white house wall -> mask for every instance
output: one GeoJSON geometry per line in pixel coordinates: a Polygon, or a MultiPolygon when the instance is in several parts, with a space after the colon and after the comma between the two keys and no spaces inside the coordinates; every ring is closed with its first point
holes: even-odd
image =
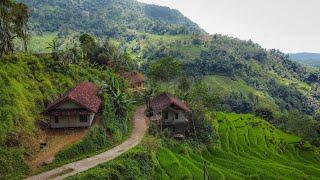
{"type": "Polygon", "coordinates": [[[87,122],[80,122],[80,115],[70,116],[58,116],[59,122],[57,123],[55,123],[55,116],[51,116],[50,118],[50,122],[51,128],[67,128],[72,127],[76,128],[81,127],[87,127],[91,126],[92,123],[94,119],[95,114],[91,114],[87,116],[88,120],[87,122]]]}
{"type": "Polygon", "coordinates": [[[185,112],[181,110],[175,110],[176,112],[173,111],[169,109],[168,109],[164,111],[163,110],[162,116],[165,122],[166,123],[170,124],[181,123],[186,122],[188,121],[186,117],[185,116],[185,112]],[[165,117],[165,113],[167,112],[168,114],[168,119],[164,119],[165,117]],[[178,113],[178,119],[176,119],[176,113],[178,113]]]}

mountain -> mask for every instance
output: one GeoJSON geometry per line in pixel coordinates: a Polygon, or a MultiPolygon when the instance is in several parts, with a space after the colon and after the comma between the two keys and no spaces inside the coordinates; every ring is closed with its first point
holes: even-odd
{"type": "MultiPolygon", "coordinates": [[[[20,0],[31,7],[33,13],[30,22],[30,27],[43,44],[48,37],[58,40],[60,50],[73,50],[79,43],[79,35],[84,32],[93,34],[98,39],[102,41],[107,39],[129,54],[131,58],[139,61],[140,70],[147,72],[151,63],[165,57],[172,57],[182,62],[184,71],[189,78],[194,78],[194,81],[203,83],[202,86],[212,89],[212,87],[220,87],[216,78],[221,76],[235,84],[240,83],[242,88],[224,88],[222,94],[220,89],[215,91],[206,91],[208,97],[215,96],[220,104],[207,102],[212,110],[223,110],[241,113],[253,113],[258,110],[265,109],[276,114],[287,112],[298,111],[305,115],[316,117],[320,107],[319,85],[320,77],[319,70],[303,66],[291,60],[289,56],[277,50],[267,50],[254,42],[217,34],[211,35],[205,32],[194,23],[177,11],[164,7],[140,3],[134,0],[59,0],[45,1],[39,0],[20,0]]],[[[37,44],[40,44],[38,39],[37,44]]]]}
{"type": "Polygon", "coordinates": [[[58,31],[62,32],[67,31],[90,32],[96,35],[104,35],[109,36],[114,35],[131,30],[135,30],[148,33],[163,34],[177,34],[197,32],[202,32],[198,25],[182,15],[179,11],[170,9],[171,8],[145,4],[130,0],[52,0],[48,1],[30,0],[18,0],[26,4],[31,8],[32,14],[30,22],[31,29],[36,32],[53,32],[58,31]]]}
{"type": "Polygon", "coordinates": [[[320,66],[320,54],[318,53],[308,53],[304,52],[306,53],[299,53],[289,54],[291,59],[293,60],[301,63],[304,64],[311,66],[320,66]]]}
{"type": "MultiPolygon", "coordinates": [[[[178,149],[166,138],[150,143],[144,152],[155,147],[155,154],[134,154],[134,158],[143,165],[138,167],[131,161],[133,170],[157,170],[167,176],[175,173],[172,168],[178,165],[181,174],[186,173],[186,179],[190,176],[191,169],[198,172],[202,170],[203,157],[210,162],[210,170],[219,177],[234,178],[263,178],[256,174],[263,174],[271,178],[285,173],[281,178],[293,179],[293,174],[297,169],[300,178],[317,177],[319,166],[315,163],[315,157],[320,155],[315,146],[320,146],[319,131],[320,107],[320,73],[318,69],[304,66],[291,60],[289,56],[277,50],[267,50],[254,42],[217,34],[211,35],[202,30],[198,25],[182,15],[179,11],[164,7],[140,3],[134,0],[18,0],[27,4],[31,8],[30,29],[30,51],[38,56],[40,52],[52,52],[45,47],[55,39],[58,47],[53,56],[37,57],[31,54],[18,54],[0,59],[0,115],[2,122],[0,126],[0,179],[14,177],[18,174],[21,178],[30,172],[30,167],[25,163],[26,159],[33,159],[33,146],[39,148],[37,123],[46,104],[78,82],[86,80],[95,81],[99,84],[111,83],[115,85],[112,79],[115,69],[94,64],[83,57],[84,51],[79,44],[79,38],[82,33],[90,33],[107,53],[115,52],[113,45],[129,60],[137,61],[139,70],[148,75],[150,67],[164,58],[171,57],[180,63],[182,77],[173,78],[168,82],[158,82],[150,78],[151,90],[156,92],[169,91],[187,102],[195,112],[194,118],[202,123],[211,113],[213,120],[199,127],[199,137],[206,140],[213,136],[216,141],[213,146],[206,144],[194,137],[189,137],[178,149]],[[149,169],[144,163],[149,163],[147,158],[152,158],[159,166],[153,166],[149,169]],[[285,134],[280,131],[284,131],[301,137],[285,134]],[[164,146],[163,150],[157,149],[157,145],[164,146]],[[204,152],[204,156],[200,157],[198,152],[204,152]],[[194,152],[187,149],[197,149],[194,152]]],[[[106,132],[102,129],[102,136],[91,131],[85,140],[63,150],[57,160],[56,165],[70,159],[69,157],[77,158],[79,154],[83,157],[96,152],[97,141],[94,137],[103,137],[106,132]]],[[[101,124],[113,126],[107,128],[115,134],[110,136],[115,138],[124,136],[119,129],[125,129],[116,118],[110,118],[114,121],[101,124]]],[[[110,121],[109,115],[118,111],[106,103],[107,110],[101,115],[110,121]]],[[[166,137],[167,133],[160,132],[156,138],[166,137]]],[[[121,164],[114,167],[118,170],[123,169],[126,165],[121,164]]],[[[103,58],[107,55],[102,53],[92,57],[103,58]]],[[[112,60],[118,60],[117,53],[112,60]]]]}
{"type": "MultiPolygon", "coordinates": [[[[31,44],[46,44],[48,39],[58,39],[59,50],[70,51],[79,45],[79,34],[84,33],[90,33],[102,41],[107,39],[115,44],[132,58],[140,62],[140,70],[147,72],[151,63],[165,57],[172,57],[182,62],[184,71],[189,78],[194,77],[194,81],[203,83],[202,86],[212,89],[219,86],[220,79],[227,79],[232,84],[238,84],[242,89],[233,87],[207,91],[207,98],[215,95],[218,99],[219,105],[208,102],[212,110],[219,110],[234,111],[240,113],[253,113],[259,109],[267,109],[276,114],[280,114],[284,112],[298,111],[303,114],[315,117],[319,111],[320,105],[319,89],[320,74],[319,70],[303,66],[291,60],[289,56],[277,50],[267,50],[252,41],[245,41],[235,38],[216,34],[211,35],[203,31],[198,25],[182,15],[179,11],[164,7],[140,3],[134,0],[52,0],[48,1],[38,0],[20,0],[30,7],[32,14],[30,21],[30,26],[35,38],[31,38],[31,44]]],[[[44,45],[37,50],[45,50],[44,45]]]]}

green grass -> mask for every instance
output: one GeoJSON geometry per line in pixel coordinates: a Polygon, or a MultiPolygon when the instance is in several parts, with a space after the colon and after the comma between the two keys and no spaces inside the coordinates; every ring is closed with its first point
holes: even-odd
{"type": "MultiPolygon", "coordinates": [[[[44,33],[46,34],[38,35],[32,35],[29,37],[28,44],[28,50],[33,53],[34,52],[40,53],[38,52],[45,53],[49,53],[52,51],[49,49],[45,47],[48,47],[48,44],[53,42],[53,40],[57,38],[57,33],[44,33]]],[[[20,40],[16,40],[15,43],[17,49],[19,50],[23,50],[22,44],[20,40]]]]}
{"type": "Polygon", "coordinates": [[[261,106],[266,107],[275,111],[279,110],[276,104],[274,99],[266,92],[257,90],[254,88],[247,85],[247,83],[240,79],[232,79],[228,77],[224,76],[216,75],[212,75],[210,76],[206,76],[202,81],[210,90],[210,92],[213,92],[224,99],[233,92],[240,92],[244,95],[249,96],[247,95],[252,94],[256,96],[259,100],[259,104],[257,105],[261,106]]]}
{"type": "MultiPolygon", "coordinates": [[[[274,126],[265,121],[250,115],[243,115],[218,112],[215,119],[218,123],[218,128],[220,139],[220,144],[213,147],[209,146],[201,151],[193,148],[185,142],[171,142],[170,145],[163,145],[147,152],[148,146],[145,142],[139,147],[135,148],[125,155],[115,160],[83,173],[79,174],[69,179],[85,179],[90,177],[100,168],[98,179],[104,177],[110,177],[110,172],[116,173],[121,178],[125,179],[129,178],[150,179],[150,176],[140,176],[139,174],[147,173],[152,175],[152,179],[203,179],[203,164],[206,160],[208,173],[211,179],[320,179],[320,164],[313,150],[304,151],[294,145],[302,139],[297,136],[288,134],[274,128],[274,126]],[[144,164],[139,163],[139,159],[133,154],[140,153],[151,154],[148,163],[152,162],[153,167],[146,170],[141,169],[144,164]],[[126,161],[134,161],[129,166],[138,170],[137,176],[129,176],[124,174],[125,170],[119,170],[119,165],[126,169],[126,161]],[[102,167],[109,170],[101,171],[102,167]]],[[[304,146],[311,146],[307,144],[304,146]]]]}

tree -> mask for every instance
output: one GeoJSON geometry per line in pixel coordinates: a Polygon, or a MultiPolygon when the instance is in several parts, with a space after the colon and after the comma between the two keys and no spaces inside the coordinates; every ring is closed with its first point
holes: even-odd
{"type": "Polygon", "coordinates": [[[317,142],[318,140],[319,135],[317,131],[317,123],[313,120],[311,116],[308,116],[303,114],[297,110],[292,110],[294,111],[290,111],[287,115],[285,114],[281,117],[285,122],[285,127],[287,131],[298,135],[313,143],[314,144],[319,144],[320,142],[317,142]]]}
{"type": "Polygon", "coordinates": [[[191,87],[192,85],[192,83],[190,79],[186,74],[185,76],[183,76],[180,78],[179,79],[178,87],[180,96],[184,99],[187,98],[188,95],[191,87]]]}
{"type": "Polygon", "coordinates": [[[81,35],[79,39],[82,50],[84,54],[85,58],[91,59],[94,54],[96,50],[97,45],[96,44],[94,37],[90,36],[92,35],[86,34],[82,34],[84,35],[81,35]]]}
{"type": "Polygon", "coordinates": [[[148,72],[149,77],[150,77],[155,80],[164,81],[166,82],[172,79],[175,79],[180,76],[180,75],[182,71],[182,64],[178,61],[172,58],[168,57],[164,58],[163,58],[158,61],[155,62],[150,65],[148,72]]]}
{"type": "Polygon", "coordinates": [[[25,4],[12,2],[11,0],[1,0],[0,3],[0,58],[5,53],[9,52],[13,53],[14,47],[13,39],[18,38],[22,39],[24,46],[25,51],[27,51],[27,23],[30,16],[28,11],[28,7],[25,4]]]}
{"type": "Polygon", "coordinates": [[[120,48],[111,43],[107,40],[104,42],[102,46],[97,44],[95,40],[95,38],[88,34],[84,34],[80,36],[79,40],[81,45],[82,51],[84,54],[85,58],[87,58],[91,63],[95,63],[99,65],[106,65],[111,67],[116,71],[130,71],[136,69],[137,69],[138,64],[137,64],[136,60],[132,59],[131,58],[129,54],[120,50],[120,48]]]}

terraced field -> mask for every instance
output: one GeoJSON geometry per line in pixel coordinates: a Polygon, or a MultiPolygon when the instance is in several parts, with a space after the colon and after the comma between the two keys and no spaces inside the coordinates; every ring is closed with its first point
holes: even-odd
{"type": "Polygon", "coordinates": [[[175,145],[163,146],[156,148],[156,151],[149,151],[146,145],[140,146],[121,158],[93,169],[74,177],[76,179],[81,179],[91,177],[99,178],[108,177],[128,178],[133,177],[141,179],[149,179],[151,175],[155,179],[203,179],[203,164],[205,160],[207,164],[207,171],[211,179],[320,179],[320,162],[317,158],[313,147],[307,143],[303,145],[299,144],[301,138],[281,132],[265,121],[250,115],[245,115],[217,113],[215,118],[218,122],[221,147],[217,148],[207,148],[201,153],[194,150],[186,143],[176,143],[175,145]],[[129,173],[134,170],[135,173],[129,173]]]}
{"type": "Polygon", "coordinates": [[[236,178],[247,178],[251,177],[283,179],[287,179],[320,178],[320,163],[316,158],[311,146],[307,143],[301,147],[297,144],[301,138],[284,133],[276,129],[268,123],[262,120],[249,115],[242,115],[217,113],[217,119],[219,123],[219,129],[221,141],[221,150],[209,151],[205,154],[205,159],[210,162],[210,166],[217,168],[225,177],[236,178]]]}

